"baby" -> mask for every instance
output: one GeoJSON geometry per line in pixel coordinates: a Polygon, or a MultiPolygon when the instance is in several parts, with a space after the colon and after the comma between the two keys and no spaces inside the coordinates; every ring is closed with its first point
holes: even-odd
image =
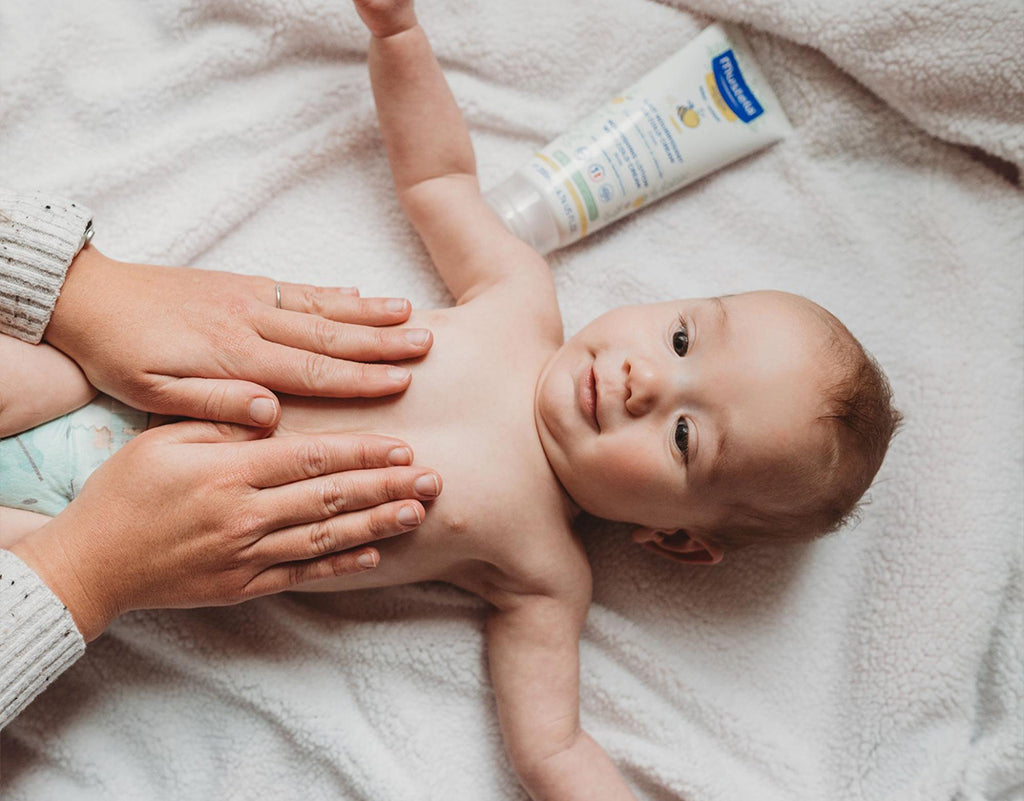
{"type": "Polygon", "coordinates": [[[413,444],[418,458],[444,475],[445,489],[418,530],[376,545],[377,566],[357,574],[303,585],[303,589],[333,591],[442,579],[487,600],[489,660],[507,752],[523,784],[534,799],[628,799],[634,796],[606,754],[580,727],[578,644],[591,596],[591,572],[583,546],[571,524],[580,511],[631,525],[632,540],[659,555],[681,562],[710,564],[749,544],[806,541],[841,525],[877,473],[897,421],[884,375],[840,322],[810,301],[777,291],[619,308],[597,319],[564,344],[553,282],[544,258],[509,233],[480,196],[469,134],[409,0],[355,0],[358,11],[372,35],[369,63],[380,123],[399,199],[457,302],[453,308],[416,313],[410,324],[434,331],[432,355],[411,366],[415,378],[403,397],[352,401],[284,397],[281,423],[275,433],[361,431],[394,434],[413,444]]]}

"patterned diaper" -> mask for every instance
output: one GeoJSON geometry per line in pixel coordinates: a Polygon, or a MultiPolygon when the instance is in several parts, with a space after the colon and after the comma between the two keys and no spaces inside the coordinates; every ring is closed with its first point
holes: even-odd
{"type": "Polygon", "coordinates": [[[75,497],[90,474],[120,448],[147,427],[149,414],[129,407],[110,397],[101,394],[88,404],[68,414],[16,435],[0,439],[0,505],[34,511],[53,516],[59,513],[75,497]]]}

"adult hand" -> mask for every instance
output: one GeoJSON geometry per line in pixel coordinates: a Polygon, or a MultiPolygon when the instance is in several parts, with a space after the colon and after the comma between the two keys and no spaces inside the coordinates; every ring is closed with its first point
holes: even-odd
{"type": "Polygon", "coordinates": [[[288,589],[302,582],[372,569],[379,563],[379,552],[365,543],[416,528],[426,515],[420,500],[433,500],[441,490],[440,478],[431,470],[411,466],[412,451],[398,439],[374,435],[287,436],[262,440],[264,431],[195,420],[151,429],[125,445],[87,480],[79,496],[57,517],[10,548],[45,581],[67,607],[87,642],[98,636],[117,615],[132,609],[225,605],[288,589]]]}
{"type": "Polygon", "coordinates": [[[280,283],[281,309],[276,308],[275,282],[270,279],[204,270],[119,263],[87,244],[72,263],[43,339],[75,359],[95,387],[137,408],[157,413],[263,426],[276,424],[280,405],[271,390],[292,394],[343,397],[375,397],[403,391],[412,379],[407,367],[364,362],[395,361],[424,356],[433,342],[428,330],[390,327],[406,321],[412,309],[407,299],[360,299],[356,291],[280,283]]]}

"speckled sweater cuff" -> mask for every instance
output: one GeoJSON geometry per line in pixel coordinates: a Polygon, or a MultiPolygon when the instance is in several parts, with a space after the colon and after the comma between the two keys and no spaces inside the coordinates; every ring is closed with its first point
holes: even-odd
{"type": "Polygon", "coordinates": [[[0,187],[0,332],[34,344],[40,342],[51,316],[69,265],[81,246],[91,215],[89,210],[70,201],[42,193],[22,194],[0,187]]]}
{"type": "Polygon", "coordinates": [[[85,643],[69,612],[41,579],[13,553],[0,549],[0,728],[4,727],[26,707],[30,702],[84,653],[85,643]]]}

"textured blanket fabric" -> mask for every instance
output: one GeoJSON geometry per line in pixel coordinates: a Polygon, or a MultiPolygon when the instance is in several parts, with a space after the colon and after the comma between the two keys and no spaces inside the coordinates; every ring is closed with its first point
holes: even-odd
{"type": "MultiPolygon", "coordinates": [[[[567,125],[684,44],[715,15],[741,22],[796,129],[790,140],[676,195],[552,258],[569,334],[614,304],[773,287],[807,294],[840,316],[887,368],[907,419],[856,527],[809,547],[745,553],[713,570],[673,566],[631,547],[615,526],[588,535],[597,591],[582,645],[582,718],[643,799],[707,801],[983,801],[1024,795],[1022,576],[1022,269],[1024,207],[1013,177],[1024,162],[1020,2],[749,0],[421,0],[418,9],[471,128],[483,186],[491,186],[567,125]]],[[[76,5],[7,0],[0,5],[0,184],[76,196],[96,211],[96,245],[114,257],[217,268],[327,284],[358,284],[365,294],[405,294],[421,307],[449,300],[395,201],[368,88],[365,31],[345,0],[102,0],[76,5]]],[[[229,609],[135,613],[124,618],[2,734],[4,799],[514,799],[524,797],[503,754],[485,662],[482,605],[442,584],[325,597],[283,596],[229,609]]]]}

